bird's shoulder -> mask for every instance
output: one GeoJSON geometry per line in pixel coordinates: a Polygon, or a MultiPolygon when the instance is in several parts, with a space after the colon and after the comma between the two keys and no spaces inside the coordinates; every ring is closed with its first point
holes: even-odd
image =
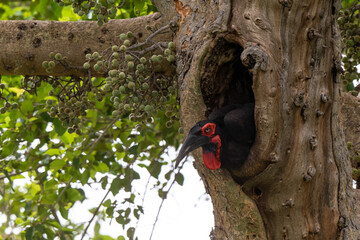
{"type": "Polygon", "coordinates": [[[226,116],[225,115],[234,110],[237,109],[244,107],[244,105],[248,105],[246,104],[230,104],[232,105],[227,105],[218,109],[216,109],[209,114],[208,119],[213,121],[215,120],[222,119],[226,116]]]}
{"type": "Polygon", "coordinates": [[[248,143],[252,143],[254,139],[255,134],[254,113],[254,103],[247,103],[245,104],[239,104],[229,105],[222,108],[215,112],[214,113],[211,117],[213,117],[215,121],[220,121],[223,126],[223,130],[226,131],[226,135],[237,142],[248,143]]]}

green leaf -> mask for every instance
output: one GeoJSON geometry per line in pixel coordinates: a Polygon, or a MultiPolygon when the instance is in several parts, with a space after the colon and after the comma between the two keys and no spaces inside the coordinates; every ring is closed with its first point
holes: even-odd
{"type": "Polygon", "coordinates": [[[51,148],[53,149],[48,149],[44,154],[45,156],[46,154],[50,156],[58,155],[62,154],[65,150],[61,150],[57,148],[51,148]]]}
{"type": "Polygon", "coordinates": [[[114,209],[114,207],[112,206],[110,206],[106,208],[106,213],[109,217],[113,217],[114,209]]]}
{"type": "Polygon", "coordinates": [[[98,116],[98,111],[97,111],[93,109],[89,109],[87,112],[87,116],[86,117],[90,119],[88,120],[92,120],[93,127],[94,126],[96,126],[96,124],[98,116]]]}
{"type": "Polygon", "coordinates": [[[134,155],[137,153],[138,145],[133,145],[133,146],[129,148],[128,152],[131,154],[135,154],[134,155]]]}
{"type": "Polygon", "coordinates": [[[75,168],[78,168],[79,167],[80,159],[79,157],[75,157],[74,156],[73,161],[72,163],[75,168]]]}
{"type": "Polygon", "coordinates": [[[136,179],[140,179],[140,177],[139,173],[134,170],[135,169],[130,168],[126,168],[125,170],[126,178],[131,180],[136,179]]]}
{"type": "Polygon", "coordinates": [[[63,127],[62,124],[59,119],[55,118],[53,121],[55,128],[55,132],[60,136],[61,136],[66,132],[66,128],[63,127]]]}
{"type": "Polygon", "coordinates": [[[160,174],[162,165],[159,161],[155,160],[153,160],[147,169],[148,169],[149,172],[151,176],[155,177],[153,178],[158,178],[159,174],[160,174]]]}
{"type": "Polygon", "coordinates": [[[159,197],[163,199],[166,199],[167,195],[168,192],[166,191],[161,190],[163,189],[159,189],[158,192],[159,197]]]}
{"type": "Polygon", "coordinates": [[[61,215],[64,219],[68,219],[68,211],[64,206],[60,206],[59,209],[61,215]]]}
{"type": "Polygon", "coordinates": [[[25,211],[26,212],[24,213],[29,214],[31,209],[32,203],[34,201],[27,201],[25,205],[25,209],[24,207],[25,211]]]}
{"type": "Polygon", "coordinates": [[[129,237],[131,239],[134,237],[135,229],[134,227],[130,227],[127,231],[127,237],[129,237]]]}
{"type": "Polygon", "coordinates": [[[352,82],[351,82],[346,85],[346,89],[347,91],[351,91],[354,90],[354,86],[352,82]]]}
{"type": "Polygon", "coordinates": [[[105,190],[108,183],[108,178],[109,177],[105,176],[103,177],[102,177],[100,181],[101,183],[102,188],[105,190]]]}
{"type": "Polygon", "coordinates": [[[85,197],[83,192],[77,191],[80,189],[68,188],[66,191],[67,202],[68,201],[69,201],[73,203],[77,201],[82,201],[85,197]]]}
{"type": "Polygon", "coordinates": [[[110,190],[114,196],[118,193],[122,186],[121,179],[118,177],[114,179],[111,184],[110,189],[110,190]]]}
{"type": "Polygon", "coordinates": [[[28,240],[32,240],[34,236],[35,230],[35,228],[34,227],[31,227],[27,228],[27,229],[25,233],[25,239],[28,240]]]}
{"type": "Polygon", "coordinates": [[[43,119],[47,122],[52,122],[53,119],[51,118],[47,112],[42,112],[41,114],[40,112],[40,117],[43,119]]]}
{"type": "Polygon", "coordinates": [[[57,221],[53,220],[46,220],[45,223],[56,228],[60,229],[61,227],[61,226],[57,221]]]}
{"type": "Polygon", "coordinates": [[[50,179],[50,180],[45,182],[44,187],[45,190],[54,189],[54,188],[58,183],[59,182],[54,179],[50,179]]]}
{"type": "Polygon", "coordinates": [[[12,154],[14,150],[17,146],[15,142],[16,141],[11,140],[4,143],[1,153],[1,155],[4,157],[6,157],[12,154]]]}
{"type": "Polygon", "coordinates": [[[50,163],[50,169],[53,169],[54,173],[55,172],[62,168],[66,163],[66,161],[62,159],[55,159],[54,161],[50,163]]]}
{"type": "Polygon", "coordinates": [[[175,176],[175,180],[178,184],[182,186],[184,181],[184,177],[181,173],[177,173],[175,176]]]}
{"type": "Polygon", "coordinates": [[[24,91],[24,89],[22,89],[15,87],[11,87],[8,89],[12,92],[16,93],[16,96],[19,97],[20,97],[20,96],[24,91]]]}
{"type": "Polygon", "coordinates": [[[111,205],[111,201],[112,200],[108,199],[105,201],[104,202],[102,205],[105,207],[110,207],[111,205]]]}
{"type": "Polygon", "coordinates": [[[33,111],[34,107],[33,109],[33,102],[29,100],[25,100],[21,105],[21,107],[20,108],[23,113],[28,114],[28,113],[33,111]]]}
{"type": "Polygon", "coordinates": [[[15,224],[17,225],[19,225],[25,222],[24,221],[23,219],[18,217],[17,219],[16,217],[15,224]]]}
{"type": "Polygon", "coordinates": [[[98,172],[105,173],[109,171],[109,167],[104,163],[103,162],[99,162],[97,166],[94,167],[94,169],[98,172]]]}
{"type": "Polygon", "coordinates": [[[69,144],[69,145],[73,143],[74,141],[75,136],[78,136],[76,135],[78,134],[74,133],[71,134],[66,131],[63,135],[62,133],[61,139],[64,143],[69,144]]]}
{"type": "Polygon", "coordinates": [[[100,225],[98,221],[97,220],[94,227],[94,231],[95,235],[98,235],[100,231],[100,225]]]}
{"type": "Polygon", "coordinates": [[[44,204],[53,204],[57,199],[58,195],[54,192],[47,192],[46,194],[42,195],[41,203],[44,204]]]}
{"type": "Polygon", "coordinates": [[[171,170],[167,172],[164,177],[165,177],[166,180],[169,180],[173,172],[173,170],[171,170]]]}
{"type": "Polygon", "coordinates": [[[87,169],[81,174],[80,179],[80,183],[81,181],[82,185],[85,185],[87,183],[89,178],[90,178],[90,171],[91,170],[87,169]]]}
{"type": "Polygon", "coordinates": [[[10,183],[10,185],[12,185],[12,181],[11,177],[6,169],[3,169],[4,174],[9,181],[10,183]]]}

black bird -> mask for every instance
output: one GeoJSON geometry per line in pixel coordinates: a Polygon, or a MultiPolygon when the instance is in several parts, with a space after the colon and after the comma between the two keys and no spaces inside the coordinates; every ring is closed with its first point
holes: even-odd
{"type": "Polygon", "coordinates": [[[230,105],[221,108],[213,112],[209,115],[208,120],[203,120],[198,122],[191,128],[187,137],[177,157],[175,167],[177,167],[181,160],[188,154],[197,148],[202,147],[203,157],[206,168],[213,170],[220,168],[225,168],[230,170],[239,168],[246,159],[248,155],[255,138],[256,133],[254,119],[254,103],[230,105]]]}

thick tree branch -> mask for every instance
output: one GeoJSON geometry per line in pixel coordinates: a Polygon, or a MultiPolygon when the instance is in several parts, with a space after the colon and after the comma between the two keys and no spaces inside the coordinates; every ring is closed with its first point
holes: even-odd
{"type": "MultiPolygon", "coordinates": [[[[84,76],[84,72],[81,67],[85,61],[85,55],[96,51],[100,53],[113,45],[120,45],[119,34],[130,31],[134,33],[135,38],[139,41],[143,41],[153,33],[144,29],[147,24],[155,30],[160,28],[166,24],[161,18],[159,12],[151,15],[132,19],[116,20],[111,20],[99,28],[96,22],[88,21],[65,22],[49,21],[0,21],[0,74],[17,75],[49,75],[42,66],[42,61],[49,61],[49,52],[61,53],[70,67],[57,65],[51,74],[55,76],[68,76],[73,75],[80,76],[84,76]]],[[[171,41],[172,37],[171,31],[166,31],[159,34],[152,39],[155,41],[171,41]]],[[[92,76],[96,75],[95,71],[92,76]]]]}

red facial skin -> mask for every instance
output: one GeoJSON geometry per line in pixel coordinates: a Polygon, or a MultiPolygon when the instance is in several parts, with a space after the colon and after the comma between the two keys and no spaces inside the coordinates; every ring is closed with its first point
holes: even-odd
{"type": "Polygon", "coordinates": [[[212,123],[208,123],[206,124],[201,128],[202,134],[202,135],[210,137],[212,137],[215,133],[216,124],[212,123]]]}
{"type": "Polygon", "coordinates": [[[205,152],[203,149],[203,160],[205,165],[207,169],[214,170],[219,169],[221,165],[220,158],[221,139],[220,139],[219,135],[212,136],[216,133],[215,132],[216,124],[212,123],[207,123],[201,129],[202,131],[202,135],[210,137],[210,142],[216,144],[217,148],[216,152],[205,152]]]}

